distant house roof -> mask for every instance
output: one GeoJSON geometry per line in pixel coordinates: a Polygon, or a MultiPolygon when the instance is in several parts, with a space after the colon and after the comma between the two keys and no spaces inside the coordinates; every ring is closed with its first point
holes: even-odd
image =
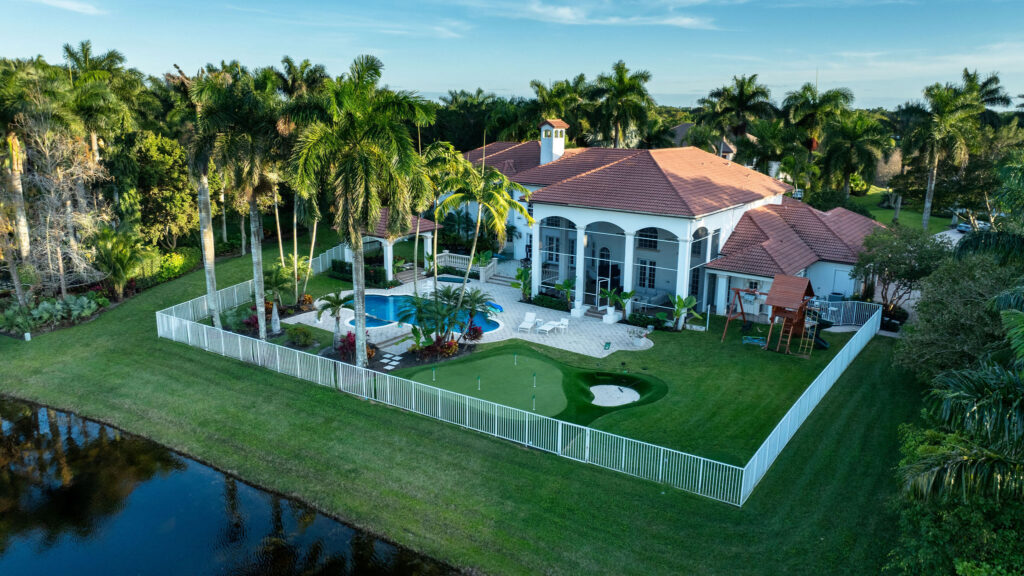
{"type": "Polygon", "coordinates": [[[556,119],[544,119],[538,126],[538,128],[544,126],[545,124],[550,125],[554,128],[559,129],[569,129],[569,124],[560,119],[554,118],[556,119]]]}
{"type": "Polygon", "coordinates": [[[814,292],[808,278],[786,275],[775,275],[769,293],[764,303],[769,306],[793,309],[800,308],[805,298],[814,297],[814,292]]]}
{"type": "Polygon", "coordinates": [[[695,124],[691,122],[686,122],[677,125],[671,128],[673,135],[673,139],[675,147],[683,146],[686,141],[686,137],[689,131],[695,124]]]}
{"type": "Polygon", "coordinates": [[[864,238],[881,225],[873,220],[842,208],[822,212],[796,200],[784,198],[782,204],[762,206],[745,212],[721,251],[720,257],[708,263],[707,268],[771,278],[777,275],[794,275],[814,263],[820,261],[854,264],[862,247],[864,238]]]}
{"type": "Polygon", "coordinates": [[[398,238],[415,234],[417,230],[417,222],[419,222],[419,231],[421,234],[438,230],[443,228],[441,225],[425,218],[420,218],[415,215],[411,217],[411,225],[407,232],[403,234],[398,234],[392,235],[387,233],[387,226],[389,215],[389,211],[386,207],[381,209],[381,213],[374,230],[367,231],[367,235],[377,238],[387,239],[388,238],[398,238]]]}

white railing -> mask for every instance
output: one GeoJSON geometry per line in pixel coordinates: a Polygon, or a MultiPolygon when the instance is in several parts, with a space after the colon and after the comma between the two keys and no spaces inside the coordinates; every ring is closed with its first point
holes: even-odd
{"type": "MultiPolygon", "coordinates": [[[[453,254],[448,252],[443,252],[437,255],[437,263],[439,267],[449,266],[463,271],[470,266],[471,260],[468,255],[453,254]]],[[[493,258],[485,266],[475,265],[472,266],[472,270],[478,273],[481,281],[485,282],[496,273],[497,265],[497,259],[493,258]]]]}
{"type": "Polygon", "coordinates": [[[819,311],[819,319],[831,322],[836,326],[846,326],[850,325],[861,326],[866,325],[876,311],[880,310],[880,305],[875,303],[856,301],[829,301],[822,299],[813,300],[819,311]]]}
{"type": "Polygon", "coordinates": [[[835,302],[831,304],[861,305],[859,306],[841,306],[841,318],[854,317],[873,309],[872,313],[867,320],[847,343],[833,358],[794,404],[744,467],[743,482],[740,505],[746,500],[793,436],[846,369],[879,330],[881,321],[881,305],[859,302],[835,302]]]}
{"type": "MultiPolygon", "coordinates": [[[[744,468],[558,420],[341,362],[215,328],[199,322],[209,317],[206,296],[201,296],[156,313],[158,336],[272,370],[344,392],[568,458],[665,484],[726,503],[741,507],[778,455],[821,399],[876,332],[880,324],[880,307],[876,306],[875,313],[819,375],[776,427],[744,468]]],[[[221,311],[253,301],[252,280],[217,291],[221,311]]]]}

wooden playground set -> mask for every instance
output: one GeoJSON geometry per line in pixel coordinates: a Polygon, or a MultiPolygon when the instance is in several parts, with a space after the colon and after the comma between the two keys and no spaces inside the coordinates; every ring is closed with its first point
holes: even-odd
{"type": "Polygon", "coordinates": [[[742,323],[743,343],[757,345],[764,349],[809,359],[814,348],[827,349],[830,345],[819,336],[820,330],[831,327],[832,323],[821,319],[819,305],[813,300],[814,294],[809,279],[795,276],[776,275],[768,293],[746,288],[732,288],[733,295],[727,313],[726,322],[722,337],[724,343],[731,320],[741,319],[742,323]],[[753,326],[753,321],[747,318],[744,302],[752,303],[761,296],[765,297],[764,304],[771,307],[767,337],[748,335],[753,326]]]}

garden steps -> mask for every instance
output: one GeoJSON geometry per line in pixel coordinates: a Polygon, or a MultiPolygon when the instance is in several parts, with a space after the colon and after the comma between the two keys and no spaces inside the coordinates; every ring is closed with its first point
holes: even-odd
{"type": "Polygon", "coordinates": [[[498,274],[491,276],[488,280],[488,282],[504,286],[514,286],[519,282],[514,278],[498,274]]]}

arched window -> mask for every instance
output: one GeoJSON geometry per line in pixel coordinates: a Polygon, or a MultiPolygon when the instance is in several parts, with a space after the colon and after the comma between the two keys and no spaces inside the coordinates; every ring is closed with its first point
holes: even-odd
{"type": "Polygon", "coordinates": [[[645,228],[637,231],[637,247],[643,249],[658,250],[658,230],[655,228],[645,228]]]}

